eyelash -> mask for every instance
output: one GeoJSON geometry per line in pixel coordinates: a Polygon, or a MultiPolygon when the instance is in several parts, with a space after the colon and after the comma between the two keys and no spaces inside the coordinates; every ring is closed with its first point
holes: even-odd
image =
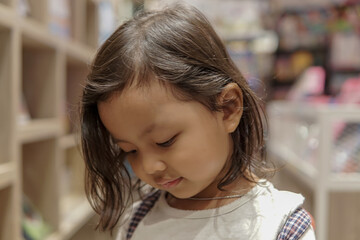
{"type": "Polygon", "coordinates": [[[133,151],[126,152],[124,151],[125,154],[133,154],[137,152],[136,150],[131,150],[133,151]]]}
{"type": "Polygon", "coordinates": [[[168,140],[164,142],[160,143],[156,143],[158,146],[166,148],[167,147],[169,147],[174,143],[177,136],[176,134],[175,136],[168,140]]]}
{"type": "MultiPolygon", "coordinates": [[[[169,147],[174,143],[177,136],[176,134],[175,136],[168,140],[164,142],[160,143],[156,143],[158,146],[166,148],[167,147],[169,147]]],[[[128,152],[123,151],[124,153],[128,155],[129,154],[134,154],[138,151],[137,150],[133,150],[128,152]]]]}

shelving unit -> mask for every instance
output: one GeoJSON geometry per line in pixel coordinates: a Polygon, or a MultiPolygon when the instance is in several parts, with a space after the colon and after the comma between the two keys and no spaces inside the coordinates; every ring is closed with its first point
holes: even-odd
{"type": "Polygon", "coordinates": [[[58,160],[56,138],[50,138],[45,140],[28,143],[22,145],[22,191],[32,202],[36,206],[44,220],[47,223],[54,229],[58,226],[59,218],[59,212],[57,207],[59,204],[59,194],[58,190],[55,186],[59,186],[59,179],[57,177],[57,164],[58,160]]]}
{"type": "Polygon", "coordinates": [[[14,227],[12,223],[15,219],[12,214],[13,206],[14,204],[11,202],[14,189],[12,187],[8,186],[6,187],[1,187],[0,194],[0,212],[2,213],[0,217],[0,238],[3,239],[12,239],[13,234],[14,230],[14,227]]]}
{"type": "Polygon", "coordinates": [[[359,219],[356,214],[360,209],[360,205],[353,200],[360,197],[360,152],[360,137],[360,108],[355,105],[313,105],[302,103],[294,103],[274,101],[269,104],[267,108],[269,119],[269,132],[268,149],[271,157],[284,165],[287,171],[312,192],[313,198],[312,208],[316,223],[317,240],[350,239],[343,236],[353,236],[360,233],[358,228],[360,221],[347,221],[347,219],[359,219]],[[340,212],[350,206],[352,214],[346,216],[340,212]],[[346,141],[351,142],[358,145],[351,147],[346,141]],[[333,205],[341,202],[343,205],[333,205]],[[338,197],[339,193],[343,198],[338,197]],[[347,232],[351,228],[351,233],[347,232]]]}
{"type": "Polygon", "coordinates": [[[89,70],[88,66],[98,46],[98,12],[99,0],[82,0],[70,1],[69,37],[58,34],[50,27],[51,17],[49,10],[49,0],[28,0],[30,10],[26,16],[20,14],[19,9],[20,0],[0,0],[0,150],[0,240],[22,240],[22,222],[23,216],[22,203],[24,196],[32,203],[51,230],[45,239],[61,240],[70,239],[78,240],[87,239],[91,240],[107,238],[107,234],[94,233],[94,213],[85,197],[84,188],[84,165],[76,138],[77,111],[84,81],[89,70]]]}
{"type": "Polygon", "coordinates": [[[0,109],[2,113],[0,117],[0,133],[1,131],[0,140],[0,164],[5,163],[9,161],[9,142],[10,130],[8,127],[10,123],[11,118],[10,120],[9,116],[11,112],[11,108],[7,107],[8,100],[10,97],[10,93],[9,91],[11,83],[12,82],[7,79],[11,78],[10,68],[11,60],[11,31],[5,27],[0,26],[0,42],[2,43],[0,47],[0,109]]]}

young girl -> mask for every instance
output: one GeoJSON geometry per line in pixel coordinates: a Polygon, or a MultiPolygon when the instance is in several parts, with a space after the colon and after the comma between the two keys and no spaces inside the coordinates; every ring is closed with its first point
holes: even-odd
{"type": "Polygon", "coordinates": [[[98,52],[92,65],[83,94],[81,113],[82,149],[86,165],[86,192],[92,206],[100,216],[99,229],[112,230],[120,223],[119,239],[277,239],[315,239],[308,213],[301,207],[304,199],[301,195],[276,190],[265,178],[269,170],[263,157],[264,145],[263,134],[264,130],[263,115],[258,99],[230,58],[222,42],[204,16],[191,6],[176,5],[175,7],[156,12],[143,13],[121,25],[103,45],[98,52]],[[125,165],[125,158],[129,162],[137,178],[153,188],[143,200],[132,203],[132,181],[125,165]]]}

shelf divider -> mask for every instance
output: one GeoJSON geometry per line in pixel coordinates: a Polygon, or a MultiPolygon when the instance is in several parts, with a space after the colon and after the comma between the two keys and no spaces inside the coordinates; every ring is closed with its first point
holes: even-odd
{"type": "Polygon", "coordinates": [[[6,187],[7,187],[13,183],[14,179],[14,174],[15,176],[13,163],[9,162],[8,163],[0,164],[0,190],[6,187]]]}
{"type": "Polygon", "coordinates": [[[37,119],[29,121],[28,123],[19,125],[18,130],[19,128],[19,140],[21,143],[25,143],[42,140],[48,138],[60,136],[63,130],[61,123],[62,122],[55,118],[50,118],[48,119],[37,119]]]}

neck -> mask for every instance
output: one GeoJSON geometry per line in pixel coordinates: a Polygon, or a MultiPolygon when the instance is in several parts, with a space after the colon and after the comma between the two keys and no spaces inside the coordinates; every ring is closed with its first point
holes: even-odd
{"type": "Polygon", "coordinates": [[[255,184],[244,179],[241,181],[237,181],[225,187],[225,192],[218,189],[211,194],[207,194],[201,193],[189,198],[183,199],[178,198],[168,193],[166,197],[167,202],[170,206],[178,209],[187,210],[201,210],[217,208],[231,203],[231,202],[235,201],[240,198],[248,192],[255,184]]]}

